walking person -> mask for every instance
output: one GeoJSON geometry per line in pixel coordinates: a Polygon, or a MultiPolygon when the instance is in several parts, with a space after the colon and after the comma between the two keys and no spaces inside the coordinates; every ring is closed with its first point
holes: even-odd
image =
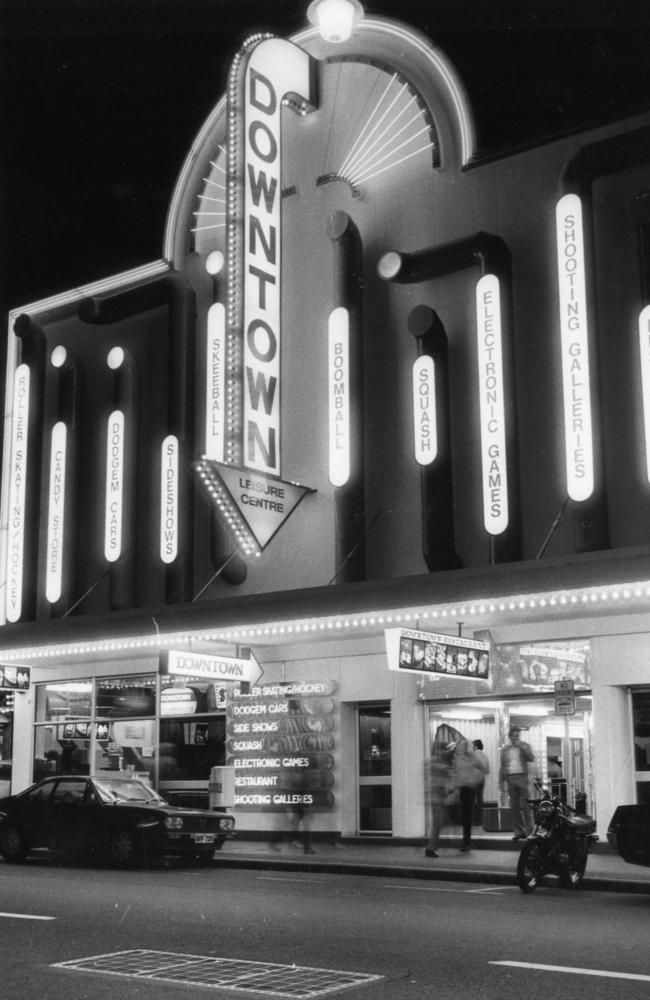
{"type": "Polygon", "coordinates": [[[533,829],[531,810],[528,800],[529,790],[529,764],[535,760],[534,754],[529,744],[522,741],[520,728],[512,726],[509,732],[510,743],[504,747],[501,752],[499,779],[500,785],[508,791],[512,815],[514,833],[513,840],[527,839],[533,829]]]}
{"type": "Polygon", "coordinates": [[[476,739],[472,741],[472,746],[478,757],[483,771],[483,779],[477,787],[475,800],[476,806],[476,811],[481,820],[481,825],[483,822],[483,815],[484,793],[485,779],[490,772],[490,765],[488,756],[484,751],[484,745],[481,739],[476,739]]]}
{"type": "Polygon", "coordinates": [[[471,838],[474,809],[477,792],[484,784],[486,771],[485,765],[468,740],[464,739],[459,742],[455,755],[454,768],[455,782],[459,791],[463,837],[460,852],[468,852],[471,848],[471,838]]]}
{"type": "Polygon", "coordinates": [[[446,805],[455,792],[453,760],[454,760],[455,744],[450,744],[444,747],[434,744],[429,764],[428,781],[428,790],[430,809],[430,826],[429,837],[424,856],[434,858],[438,857],[437,851],[441,830],[447,821],[446,810],[446,805]]]}

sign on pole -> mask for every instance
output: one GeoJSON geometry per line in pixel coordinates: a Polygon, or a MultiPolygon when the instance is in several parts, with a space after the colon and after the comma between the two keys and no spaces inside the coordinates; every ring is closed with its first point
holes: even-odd
{"type": "Polygon", "coordinates": [[[560,715],[572,715],[576,713],[575,694],[575,687],[573,679],[562,679],[554,682],[555,704],[555,714],[560,715]]]}

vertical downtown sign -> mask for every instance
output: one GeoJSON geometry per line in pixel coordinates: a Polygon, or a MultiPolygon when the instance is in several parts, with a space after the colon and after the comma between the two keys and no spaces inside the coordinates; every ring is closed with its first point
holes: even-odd
{"type": "Polygon", "coordinates": [[[282,145],[281,114],[284,105],[303,115],[314,108],[315,64],[307,52],[283,38],[254,36],[234,60],[228,86],[227,249],[228,292],[226,310],[217,303],[209,310],[206,448],[204,459],[193,466],[213,501],[232,526],[243,550],[258,555],[310,489],[281,481],[282,443],[281,439],[282,241],[281,201],[282,195],[282,145]]]}

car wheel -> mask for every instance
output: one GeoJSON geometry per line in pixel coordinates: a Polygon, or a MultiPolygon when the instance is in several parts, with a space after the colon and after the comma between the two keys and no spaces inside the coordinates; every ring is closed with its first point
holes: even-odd
{"type": "Polygon", "coordinates": [[[24,863],[29,852],[29,846],[26,838],[20,828],[14,825],[9,825],[4,827],[0,833],[0,852],[6,860],[11,863],[24,863]]]}
{"type": "Polygon", "coordinates": [[[113,832],[110,839],[110,857],[113,863],[121,867],[128,867],[136,862],[138,855],[138,848],[135,835],[132,830],[124,829],[120,829],[113,832]]]}

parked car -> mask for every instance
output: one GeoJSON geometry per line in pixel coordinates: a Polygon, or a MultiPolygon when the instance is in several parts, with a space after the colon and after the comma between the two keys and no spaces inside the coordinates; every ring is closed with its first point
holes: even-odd
{"type": "Polygon", "coordinates": [[[650,867],[650,804],[618,805],[610,822],[607,834],[607,838],[610,845],[625,861],[634,864],[650,867]]]}
{"type": "Polygon", "coordinates": [[[227,838],[233,835],[235,819],[224,812],[171,806],[144,780],[128,776],[112,775],[104,777],[56,776],[45,778],[18,794],[0,799],[0,852],[8,862],[22,862],[36,849],[46,849],[62,854],[94,856],[123,867],[174,856],[208,863],[227,838]]]}

